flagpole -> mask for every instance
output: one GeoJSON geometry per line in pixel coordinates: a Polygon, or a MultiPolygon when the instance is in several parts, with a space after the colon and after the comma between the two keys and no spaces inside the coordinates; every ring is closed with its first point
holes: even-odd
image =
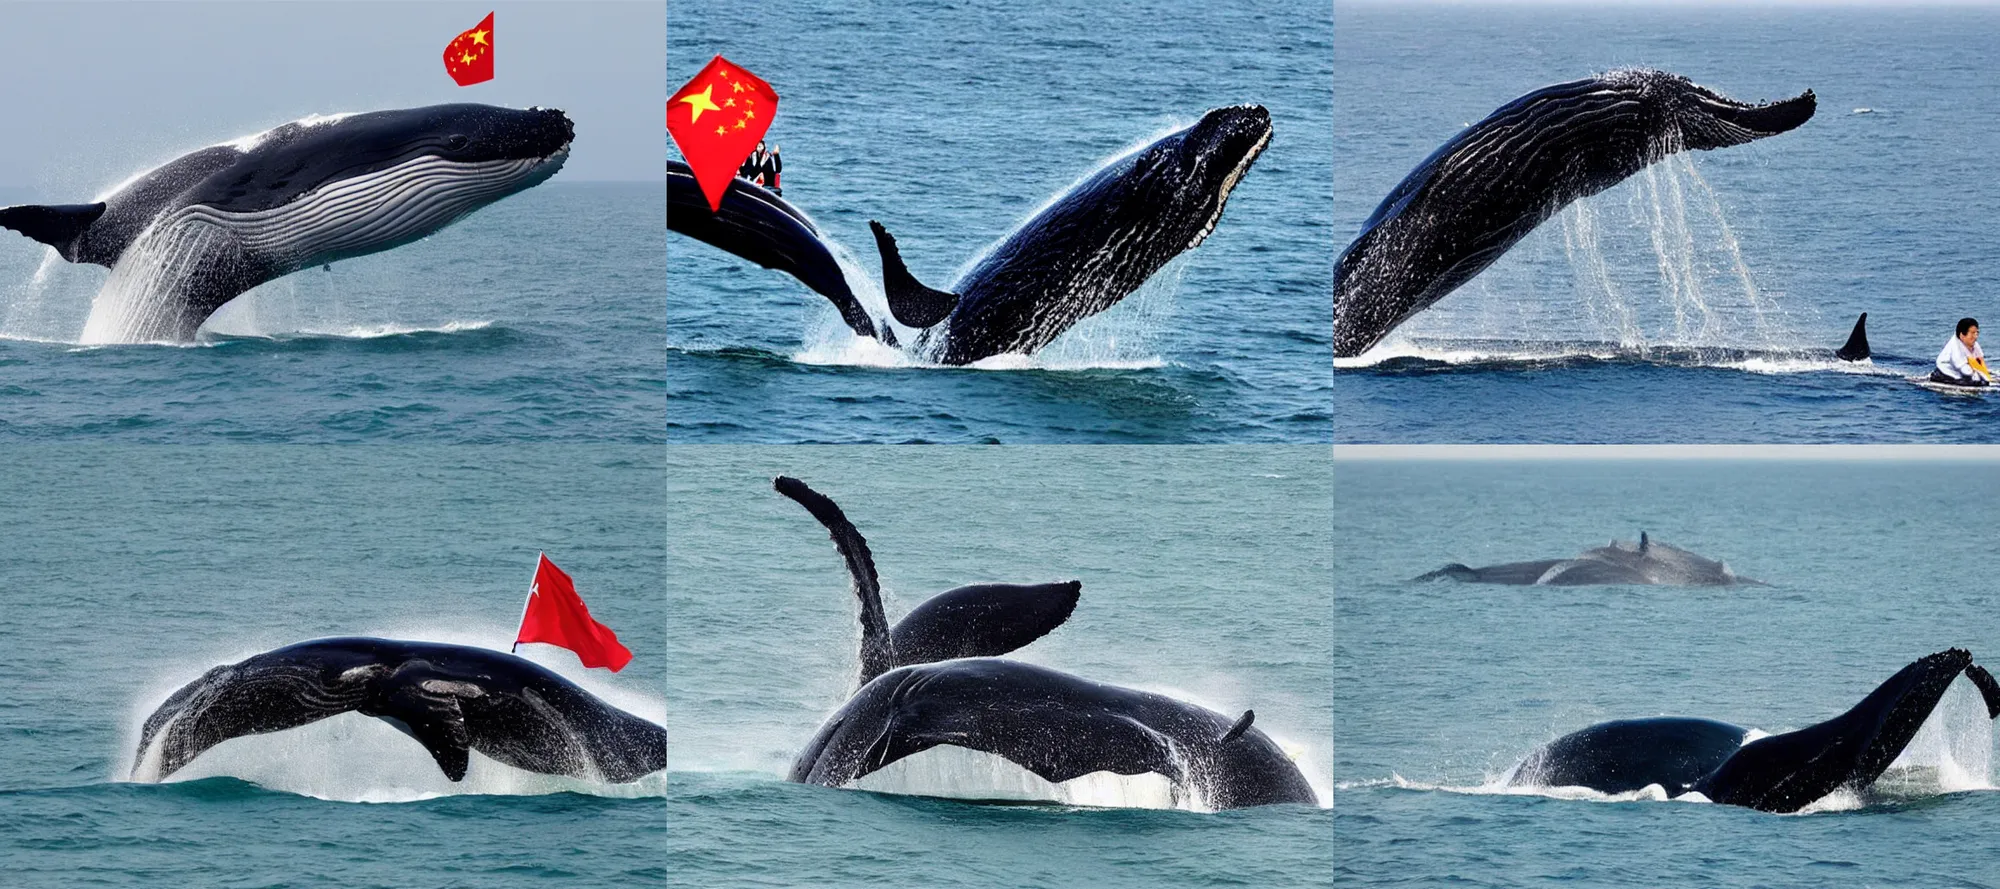
{"type": "MultiPolygon", "coordinates": [[[[531,577],[530,591],[525,598],[521,615],[517,620],[516,639],[510,647],[510,653],[518,653],[520,629],[524,622],[535,593],[535,580],[531,577]]],[[[538,551],[538,557],[535,569],[535,577],[539,576],[539,566],[545,558],[545,552],[538,551]]]]}

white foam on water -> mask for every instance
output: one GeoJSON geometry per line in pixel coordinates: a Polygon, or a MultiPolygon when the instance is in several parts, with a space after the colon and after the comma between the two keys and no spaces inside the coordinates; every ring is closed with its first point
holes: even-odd
{"type": "Polygon", "coordinates": [[[1659,350],[1713,350],[1733,356],[1746,352],[1768,357],[1742,369],[1770,372],[1804,372],[1837,367],[1832,361],[1814,363],[1835,344],[1801,333],[1817,327],[1818,313],[1808,305],[1802,315],[1758,284],[1721,199],[1685,151],[1645,168],[1606,194],[1574,202],[1479,277],[1400,327],[1392,337],[1364,355],[1336,361],[1336,367],[1367,367],[1398,357],[1418,357],[1450,363],[1600,357],[1607,343],[1623,358],[1659,350]],[[1441,354],[1411,345],[1412,341],[1532,342],[1525,352],[1446,350],[1441,354]],[[1561,348],[1560,343],[1578,343],[1574,351],[1561,348]]]}
{"type": "MultiPolygon", "coordinates": [[[[294,729],[235,738],[212,747],[163,781],[169,783],[225,776],[248,781],[266,789],[329,800],[352,802],[404,802],[454,795],[534,795],[564,792],[623,798],[664,796],[668,784],[665,770],[623,784],[525,771],[472,752],[464,780],[450,782],[422,745],[381,720],[350,712],[294,729]]],[[[157,741],[128,773],[144,721],[171,693],[213,667],[315,637],[281,638],[267,632],[262,639],[225,653],[189,660],[161,671],[132,703],[113,763],[112,781],[158,782],[160,747],[157,741]]],[[[522,645],[518,655],[554,672],[615,707],[659,725],[666,725],[665,701],[616,681],[608,671],[584,669],[573,653],[545,644],[522,645]]],[[[514,628],[474,621],[448,625],[418,624],[389,625],[346,634],[471,646],[506,651],[514,628]]]]}

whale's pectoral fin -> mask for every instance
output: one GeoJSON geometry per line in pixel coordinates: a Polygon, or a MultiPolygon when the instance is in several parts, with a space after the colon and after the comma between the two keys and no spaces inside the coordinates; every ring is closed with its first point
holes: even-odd
{"type": "Polygon", "coordinates": [[[1863,788],[1874,782],[1903,751],[1959,674],[1972,668],[1970,652],[1953,649],[1924,657],[1900,670],[1847,712],[1814,726],[1749,742],[1694,787],[1713,801],[1777,812],[1796,811],[1842,787],[1863,788]]]}
{"type": "Polygon", "coordinates": [[[814,490],[801,480],[779,475],[773,481],[774,489],[802,506],[825,527],[849,570],[853,590],[859,602],[862,636],[860,649],[861,663],[860,682],[864,685],[896,665],[895,643],[881,602],[878,576],[867,541],[832,500],[814,490]]]}
{"type": "Polygon", "coordinates": [[[28,205],[0,208],[0,226],[13,230],[56,249],[67,261],[78,262],[78,239],[104,212],[107,206],[103,203],[76,205],[28,205]]]}
{"type": "Polygon", "coordinates": [[[946,319],[956,307],[960,298],[958,294],[932,289],[922,284],[909,272],[900,255],[895,238],[878,222],[871,219],[870,224],[882,259],[884,292],[892,313],[899,322],[909,327],[928,328],[946,319]]]}
{"type": "Polygon", "coordinates": [[[1863,312],[1858,318],[1847,341],[1836,353],[1837,358],[1844,361],[1858,361],[1868,359],[1871,355],[1865,327],[1867,313],[1863,312]]]}
{"type": "Polygon", "coordinates": [[[405,667],[393,680],[401,683],[385,696],[382,711],[370,714],[395,720],[430,753],[443,773],[453,782],[462,781],[468,769],[470,738],[458,697],[461,690],[479,692],[467,683],[422,678],[429,671],[405,667]]]}
{"type": "Polygon", "coordinates": [[[981,584],[958,587],[927,600],[910,611],[892,630],[897,667],[964,657],[998,657],[1020,649],[1065,623],[1080,599],[1080,581],[1045,584],[981,584]]]}

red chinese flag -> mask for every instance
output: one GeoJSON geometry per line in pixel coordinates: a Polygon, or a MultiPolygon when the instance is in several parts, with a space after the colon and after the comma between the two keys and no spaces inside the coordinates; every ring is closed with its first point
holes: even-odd
{"type": "Polygon", "coordinates": [[[492,80],[494,76],[493,40],[494,14],[490,12],[477,26],[460,34],[448,44],[443,54],[443,61],[447,72],[459,86],[463,87],[492,80]]]}
{"type": "Polygon", "coordinates": [[[718,210],[732,177],[768,130],[779,98],[769,84],[718,55],[670,98],[667,110],[667,128],[690,166],[712,210],[718,210]]]}
{"type": "Polygon", "coordinates": [[[632,659],[630,651],[620,644],[612,630],[593,619],[577,593],[570,577],[547,559],[544,553],[541,557],[515,644],[533,642],[548,643],[575,651],[585,668],[607,667],[616,673],[632,659]]]}

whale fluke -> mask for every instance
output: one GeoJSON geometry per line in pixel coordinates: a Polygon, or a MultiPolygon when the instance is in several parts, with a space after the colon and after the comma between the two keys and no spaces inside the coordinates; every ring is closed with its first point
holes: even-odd
{"type": "Polygon", "coordinates": [[[901,257],[895,238],[877,221],[871,219],[869,224],[881,255],[885,296],[897,321],[909,327],[927,328],[939,323],[949,316],[957,306],[960,298],[958,294],[929,288],[921,283],[910,273],[901,257]]]}
{"type": "Polygon", "coordinates": [[[1871,354],[1866,332],[1867,313],[1863,312],[1858,318],[1846,343],[1835,353],[1837,358],[1843,361],[1859,361],[1870,358],[1871,354]]]}
{"type": "Polygon", "coordinates": [[[78,240],[105,211],[107,204],[101,203],[65,205],[25,205],[0,208],[0,227],[8,228],[53,248],[69,262],[79,261],[78,240]]]}

